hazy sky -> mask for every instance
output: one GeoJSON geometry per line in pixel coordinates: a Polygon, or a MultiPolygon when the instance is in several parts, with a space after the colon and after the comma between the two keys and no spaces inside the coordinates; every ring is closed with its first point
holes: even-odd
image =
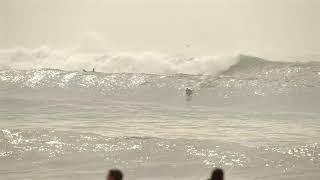
{"type": "Polygon", "coordinates": [[[268,52],[289,52],[320,51],[320,0],[0,0],[0,48],[25,47],[31,48],[46,45],[54,47],[68,47],[78,39],[85,35],[94,36],[89,38],[104,39],[103,43],[110,47],[122,50],[141,51],[155,50],[160,52],[181,53],[193,53],[208,54],[216,52],[238,50],[268,52]]]}

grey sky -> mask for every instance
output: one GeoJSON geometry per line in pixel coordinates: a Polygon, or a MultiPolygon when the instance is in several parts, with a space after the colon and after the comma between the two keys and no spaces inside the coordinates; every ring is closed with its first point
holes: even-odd
{"type": "Polygon", "coordinates": [[[142,51],[147,50],[153,50],[172,53],[186,53],[211,54],[216,52],[240,50],[263,52],[281,52],[288,53],[293,52],[320,51],[320,0],[314,0],[0,0],[0,48],[25,47],[38,47],[44,45],[56,47],[66,47],[71,45],[74,41],[85,33],[92,32],[106,39],[105,43],[109,46],[122,50],[142,51]],[[186,47],[187,43],[191,47],[186,47]]]}

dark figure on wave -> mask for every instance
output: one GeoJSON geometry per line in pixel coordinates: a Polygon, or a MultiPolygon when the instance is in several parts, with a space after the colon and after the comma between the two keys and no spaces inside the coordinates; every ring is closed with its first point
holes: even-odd
{"type": "MultiPolygon", "coordinates": [[[[82,69],[83,72],[89,72],[85,69],[82,69]]],[[[95,72],[95,68],[93,68],[92,72],[95,72]]]]}
{"type": "Polygon", "coordinates": [[[193,91],[191,89],[187,88],[186,89],[186,96],[190,97],[191,95],[192,97],[193,91]]]}

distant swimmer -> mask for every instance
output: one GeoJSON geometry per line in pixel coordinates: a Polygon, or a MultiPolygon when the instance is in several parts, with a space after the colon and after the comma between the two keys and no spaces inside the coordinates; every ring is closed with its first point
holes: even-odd
{"type": "Polygon", "coordinates": [[[191,89],[187,88],[186,89],[186,95],[190,97],[191,95],[192,97],[193,91],[191,89]]]}
{"type": "MultiPolygon", "coordinates": [[[[89,72],[85,69],[82,69],[83,72],[89,72]]],[[[94,69],[93,67],[92,72],[95,72],[95,68],[94,69]]]]}

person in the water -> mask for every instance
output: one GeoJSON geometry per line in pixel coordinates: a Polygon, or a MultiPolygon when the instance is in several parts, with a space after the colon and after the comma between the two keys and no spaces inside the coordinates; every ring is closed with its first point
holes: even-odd
{"type": "Polygon", "coordinates": [[[217,168],[213,170],[212,173],[211,178],[207,180],[224,180],[224,171],[222,170],[223,169],[217,168]]]}
{"type": "Polygon", "coordinates": [[[122,174],[121,170],[115,169],[111,169],[106,177],[106,180],[122,180],[123,178],[123,172],[122,174]]]}
{"type": "MultiPolygon", "coordinates": [[[[81,70],[84,72],[89,72],[87,70],[83,69],[81,70]]],[[[92,72],[95,72],[95,68],[94,69],[93,67],[92,72]]]]}
{"type": "Polygon", "coordinates": [[[193,91],[191,89],[187,88],[186,89],[186,95],[188,96],[192,96],[193,91]]]}

